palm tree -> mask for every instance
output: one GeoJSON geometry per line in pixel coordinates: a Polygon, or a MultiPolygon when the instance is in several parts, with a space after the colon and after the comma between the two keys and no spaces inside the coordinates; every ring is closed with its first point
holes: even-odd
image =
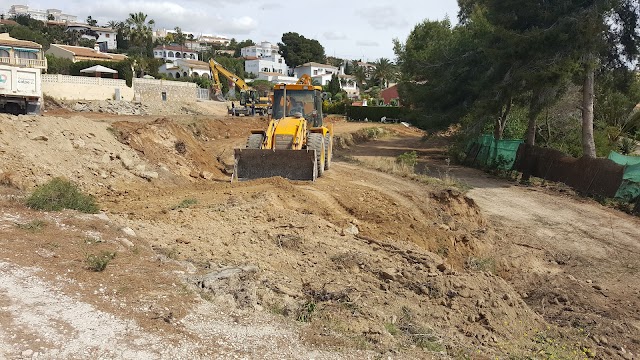
{"type": "Polygon", "coordinates": [[[384,58],[379,58],[374,64],[376,67],[374,74],[374,77],[379,80],[379,84],[381,88],[386,88],[389,82],[395,80],[397,71],[394,64],[388,59],[384,58]]]}
{"type": "Polygon", "coordinates": [[[147,15],[141,12],[136,13],[130,13],[126,23],[128,29],[127,33],[131,46],[144,47],[150,43],[152,39],[153,26],[156,22],[152,19],[147,21],[147,15]]]}
{"type": "Polygon", "coordinates": [[[353,72],[353,75],[355,78],[357,86],[359,89],[363,89],[363,86],[367,78],[365,69],[363,67],[359,66],[356,65],[353,72]]]}

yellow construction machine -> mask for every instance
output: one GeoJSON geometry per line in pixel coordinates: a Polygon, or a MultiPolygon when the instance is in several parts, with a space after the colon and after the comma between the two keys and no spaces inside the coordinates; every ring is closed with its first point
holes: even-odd
{"type": "Polygon", "coordinates": [[[233,179],[242,180],[279,176],[293,180],[309,180],[314,181],[331,167],[333,143],[333,127],[323,126],[322,99],[322,87],[312,85],[310,76],[304,75],[296,84],[278,84],[274,86],[272,116],[266,130],[253,130],[247,141],[246,148],[240,149],[235,149],[235,162],[233,179]]]}
{"type": "Polygon", "coordinates": [[[259,115],[266,115],[271,107],[271,103],[269,97],[260,95],[258,91],[252,88],[240,77],[226,69],[219,63],[212,59],[210,59],[209,64],[214,82],[213,87],[214,95],[214,99],[221,101],[225,101],[222,91],[222,86],[219,74],[221,74],[231,82],[237,86],[240,91],[239,98],[240,107],[234,108],[233,115],[250,115],[254,112],[259,115]]]}

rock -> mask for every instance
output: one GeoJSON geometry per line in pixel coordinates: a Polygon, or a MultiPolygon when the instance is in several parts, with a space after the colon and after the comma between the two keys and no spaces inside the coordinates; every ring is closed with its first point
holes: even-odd
{"type": "Polygon", "coordinates": [[[136,234],[134,230],[128,227],[125,227],[120,230],[123,232],[127,235],[132,237],[136,237],[136,234]]]}
{"type": "Polygon", "coordinates": [[[185,244],[189,244],[191,241],[187,239],[180,237],[182,238],[177,238],[176,241],[178,243],[185,244]]]}
{"type": "Polygon", "coordinates": [[[157,179],[159,176],[157,172],[153,171],[145,171],[143,172],[135,172],[134,175],[135,175],[146,180],[150,181],[153,179],[157,179]]]}
{"type": "Polygon", "coordinates": [[[30,138],[31,140],[38,141],[48,141],[48,137],[44,135],[38,135],[30,138]]]}
{"type": "Polygon", "coordinates": [[[128,157],[128,155],[123,153],[119,156],[121,161],[124,168],[128,170],[132,170],[134,167],[134,163],[132,159],[128,157]]]}
{"type": "Polygon", "coordinates": [[[24,357],[31,357],[33,354],[33,350],[29,349],[27,350],[25,350],[20,354],[24,357]]]}
{"type": "Polygon", "coordinates": [[[202,171],[199,176],[206,180],[209,180],[213,178],[213,173],[206,171],[202,171]]]}
{"type": "Polygon", "coordinates": [[[82,148],[86,146],[86,144],[84,140],[80,139],[75,139],[77,140],[72,140],[72,142],[71,142],[74,149],[82,148]]]}
{"type": "Polygon", "coordinates": [[[597,290],[600,290],[601,292],[602,288],[600,285],[595,284],[591,286],[593,287],[593,288],[597,290]]]}
{"type": "Polygon", "coordinates": [[[398,275],[395,269],[391,268],[387,268],[380,271],[380,275],[383,279],[388,280],[395,281],[398,275]]]}
{"type": "Polygon", "coordinates": [[[350,224],[349,226],[343,229],[342,230],[341,234],[342,236],[351,235],[355,236],[359,234],[359,230],[357,226],[353,224],[350,224]]]}
{"type": "Polygon", "coordinates": [[[145,172],[146,170],[146,165],[144,164],[140,164],[136,166],[135,167],[136,171],[141,172],[145,172]]]}
{"type": "Polygon", "coordinates": [[[190,177],[195,178],[196,178],[200,177],[200,173],[196,170],[192,170],[189,175],[190,177]]]}
{"type": "Polygon", "coordinates": [[[110,220],[107,214],[103,213],[98,213],[100,214],[96,214],[93,216],[101,220],[108,221],[110,220]]]}
{"type": "Polygon", "coordinates": [[[441,229],[447,231],[451,230],[450,226],[449,226],[445,224],[440,224],[439,227],[441,229]]]}
{"type": "Polygon", "coordinates": [[[132,242],[126,238],[116,238],[116,240],[120,241],[124,245],[128,247],[133,247],[135,246],[133,242],[132,242]]]}
{"type": "Polygon", "coordinates": [[[444,263],[440,263],[442,264],[437,265],[437,267],[436,267],[439,271],[444,272],[448,269],[448,265],[444,263]]]}
{"type": "Polygon", "coordinates": [[[111,160],[111,156],[109,154],[105,153],[105,155],[104,153],[101,159],[102,163],[106,164],[110,162],[111,160]]]}

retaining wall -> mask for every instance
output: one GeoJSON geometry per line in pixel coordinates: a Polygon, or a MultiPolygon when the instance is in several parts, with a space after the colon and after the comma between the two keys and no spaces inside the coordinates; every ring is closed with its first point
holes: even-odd
{"type": "Polygon", "coordinates": [[[167,103],[168,102],[175,102],[194,101],[197,99],[198,89],[197,84],[188,82],[182,82],[163,80],[133,78],[133,85],[137,99],[143,103],[152,102],[163,101],[163,93],[165,93],[167,103]]]}
{"type": "Polygon", "coordinates": [[[42,88],[44,95],[50,96],[56,99],[65,100],[110,100],[115,99],[116,88],[120,90],[121,99],[127,101],[132,101],[134,97],[134,90],[126,85],[126,81],[122,79],[113,79],[93,77],[62,75],[60,74],[42,74],[42,88]]]}

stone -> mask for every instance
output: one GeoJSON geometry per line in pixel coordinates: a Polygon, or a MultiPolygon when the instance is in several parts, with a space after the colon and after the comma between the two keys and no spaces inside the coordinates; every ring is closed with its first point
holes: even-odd
{"type": "Polygon", "coordinates": [[[132,237],[136,237],[136,234],[134,230],[128,227],[124,227],[120,230],[123,232],[127,235],[132,237]]]}
{"type": "Polygon", "coordinates": [[[133,247],[135,246],[133,242],[132,242],[126,238],[117,238],[117,240],[121,242],[124,245],[128,247],[133,247]]]}
{"type": "Polygon", "coordinates": [[[153,171],[146,171],[142,172],[135,172],[134,174],[139,177],[149,181],[151,181],[152,179],[156,179],[160,176],[159,175],[157,172],[153,171]]]}
{"type": "Polygon", "coordinates": [[[38,141],[48,141],[48,137],[44,135],[39,135],[31,137],[31,140],[38,141]]]}
{"type": "Polygon", "coordinates": [[[33,350],[29,349],[27,350],[25,350],[20,354],[24,357],[31,357],[33,354],[33,350]]]}
{"type": "Polygon", "coordinates": [[[206,171],[202,171],[199,176],[206,180],[209,180],[213,178],[213,173],[206,171]]]}
{"type": "Polygon", "coordinates": [[[108,221],[110,220],[107,214],[103,212],[96,214],[94,214],[94,217],[104,221],[108,221]]]}
{"type": "Polygon", "coordinates": [[[440,263],[442,264],[437,265],[437,267],[436,267],[439,271],[444,272],[448,269],[448,265],[444,263],[440,263]]]}
{"type": "Polygon", "coordinates": [[[72,140],[72,142],[71,142],[74,149],[83,148],[87,145],[86,144],[84,140],[80,139],[74,139],[76,140],[72,140]]]}
{"type": "Polygon", "coordinates": [[[134,167],[134,163],[132,159],[125,154],[121,154],[120,157],[120,159],[124,168],[128,170],[132,170],[134,167]]]}
{"type": "Polygon", "coordinates": [[[395,281],[398,275],[395,269],[391,268],[387,268],[380,271],[380,275],[383,279],[395,281]]]}
{"type": "Polygon", "coordinates": [[[359,234],[359,230],[357,226],[353,224],[350,224],[349,226],[343,229],[342,230],[341,234],[342,236],[351,235],[355,236],[359,234]]]}

